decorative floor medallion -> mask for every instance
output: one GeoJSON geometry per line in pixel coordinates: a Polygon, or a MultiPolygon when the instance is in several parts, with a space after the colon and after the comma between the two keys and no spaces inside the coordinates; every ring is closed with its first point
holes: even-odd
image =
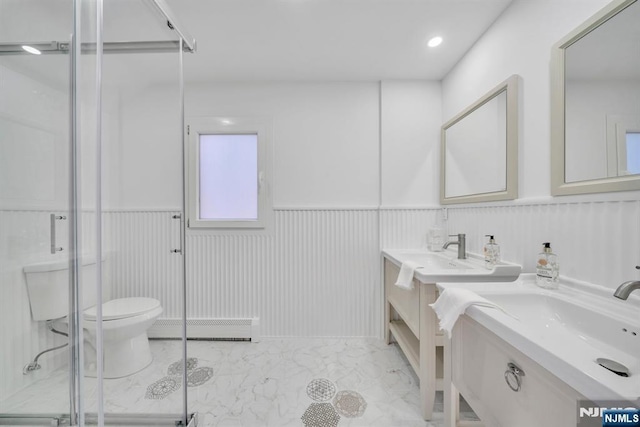
{"type": "Polygon", "coordinates": [[[213,374],[213,368],[207,367],[199,367],[188,373],[187,378],[187,383],[188,387],[194,387],[199,386],[205,383],[212,378],[213,374]]]}
{"type": "Polygon", "coordinates": [[[312,399],[316,401],[322,402],[329,401],[335,395],[336,391],[335,385],[327,379],[322,378],[312,380],[308,385],[306,390],[308,396],[312,399]]]}
{"type": "Polygon", "coordinates": [[[163,399],[173,392],[179,389],[182,381],[182,377],[178,376],[167,376],[155,382],[148,386],[145,396],[146,399],[163,399]]]}
{"type": "Polygon", "coordinates": [[[305,427],[337,427],[340,418],[333,406],[329,403],[312,403],[303,414],[301,418],[305,427]]]}
{"type": "Polygon", "coordinates": [[[337,393],[333,401],[333,403],[338,413],[343,416],[350,418],[360,417],[364,414],[367,404],[363,397],[357,392],[349,390],[344,390],[337,393]]]}
{"type": "MultiPolygon", "coordinates": [[[[172,375],[182,375],[183,363],[183,359],[173,363],[168,367],[167,374],[171,376],[172,375]]],[[[187,372],[190,372],[198,366],[198,358],[187,358],[187,372]]]]}

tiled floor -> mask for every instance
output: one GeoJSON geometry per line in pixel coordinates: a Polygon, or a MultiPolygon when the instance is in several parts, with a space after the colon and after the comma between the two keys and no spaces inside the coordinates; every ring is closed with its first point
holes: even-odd
{"type": "MultiPolygon", "coordinates": [[[[266,339],[258,343],[206,341],[189,341],[188,412],[198,412],[199,426],[366,426],[402,427],[442,425],[442,396],[439,392],[433,421],[427,423],[420,417],[418,380],[396,345],[388,346],[376,339],[266,339]]],[[[121,379],[105,380],[105,413],[182,413],[182,392],[181,379],[173,364],[181,359],[180,341],[150,341],[155,360],[149,367],[137,374],[121,379]]],[[[0,413],[63,412],[67,405],[66,372],[60,371],[19,392],[0,404],[0,413]]],[[[96,379],[86,378],[86,411],[96,411],[96,379]]]]}

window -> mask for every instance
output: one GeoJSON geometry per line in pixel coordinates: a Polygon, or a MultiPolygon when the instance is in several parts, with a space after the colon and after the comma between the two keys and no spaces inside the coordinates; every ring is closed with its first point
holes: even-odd
{"type": "Polygon", "coordinates": [[[626,150],[627,174],[640,174],[640,132],[626,132],[626,150]]]}
{"type": "Polygon", "coordinates": [[[226,118],[195,118],[188,121],[188,190],[188,227],[193,228],[264,228],[270,209],[270,204],[266,189],[267,168],[268,164],[267,154],[270,136],[269,127],[266,121],[226,118]]]}

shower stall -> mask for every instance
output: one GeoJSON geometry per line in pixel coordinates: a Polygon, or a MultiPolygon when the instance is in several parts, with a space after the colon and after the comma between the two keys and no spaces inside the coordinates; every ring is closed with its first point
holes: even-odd
{"type": "Polygon", "coordinates": [[[187,406],[187,371],[183,169],[184,110],[183,101],[183,57],[195,51],[195,42],[164,0],[107,1],[99,0],[0,0],[0,425],[195,425],[187,406]],[[162,369],[146,360],[126,371],[117,369],[145,351],[146,336],[130,346],[131,356],[118,361],[109,348],[114,333],[106,302],[125,301],[152,322],[162,310],[162,316],[181,320],[181,331],[170,348],[153,340],[149,343],[154,360],[160,354],[166,362],[162,369]],[[143,182],[150,189],[157,174],[171,174],[176,187],[168,210],[151,209],[143,223],[127,213],[132,209],[144,209],[146,203],[138,190],[143,182]],[[28,274],[51,272],[66,285],[64,291],[52,294],[45,288],[31,287],[28,274]],[[158,134],[176,141],[171,152],[158,153],[153,142],[158,134]],[[171,102],[152,100],[154,84],[171,94],[171,102]],[[150,247],[145,233],[163,247],[150,247]],[[146,302],[154,304],[153,310],[138,306],[146,302]],[[131,149],[130,140],[140,141],[131,149]]]}

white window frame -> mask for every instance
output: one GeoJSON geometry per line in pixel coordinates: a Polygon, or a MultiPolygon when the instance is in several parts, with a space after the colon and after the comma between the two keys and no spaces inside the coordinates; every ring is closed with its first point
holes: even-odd
{"type": "Polygon", "coordinates": [[[271,200],[268,184],[270,176],[271,124],[270,120],[261,118],[215,117],[194,117],[187,119],[186,137],[187,145],[186,167],[187,173],[186,185],[187,205],[187,226],[192,229],[266,229],[272,211],[271,200]],[[204,219],[199,218],[200,206],[199,194],[200,176],[199,140],[201,135],[210,135],[213,134],[256,134],[258,141],[258,157],[257,161],[258,167],[258,220],[226,220],[204,219]]]}

